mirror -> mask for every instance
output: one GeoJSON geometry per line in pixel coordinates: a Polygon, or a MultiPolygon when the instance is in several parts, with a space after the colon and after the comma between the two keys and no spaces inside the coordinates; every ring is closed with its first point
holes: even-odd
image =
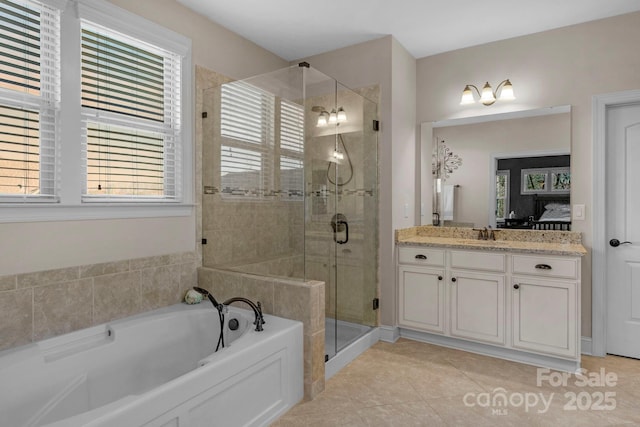
{"type": "Polygon", "coordinates": [[[570,229],[570,156],[571,130],[570,105],[441,121],[422,124],[421,135],[420,223],[424,225],[433,224],[452,226],[557,229],[570,229]],[[557,208],[557,212],[545,212],[551,208],[557,208]]]}

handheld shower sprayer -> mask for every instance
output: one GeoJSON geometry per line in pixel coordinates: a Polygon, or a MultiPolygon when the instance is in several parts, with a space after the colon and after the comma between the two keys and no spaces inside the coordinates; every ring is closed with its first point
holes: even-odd
{"type": "Polygon", "coordinates": [[[212,296],[210,292],[205,289],[198,287],[193,287],[194,290],[200,293],[208,298],[216,309],[220,312],[223,310],[223,305],[217,302],[217,300],[212,296]]]}

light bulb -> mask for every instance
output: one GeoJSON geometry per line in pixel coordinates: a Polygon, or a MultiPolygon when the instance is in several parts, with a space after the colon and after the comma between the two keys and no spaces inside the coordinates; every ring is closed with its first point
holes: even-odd
{"type": "Polygon", "coordinates": [[[466,85],[463,91],[462,97],[461,98],[460,105],[466,105],[475,103],[474,96],[473,98],[473,93],[469,85],[466,85]]]}
{"type": "Polygon", "coordinates": [[[489,105],[493,104],[496,100],[491,87],[487,81],[483,88],[480,100],[480,102],[484,104],[485,105],[489,105]]]}
{"type": "Polygon", "coordinates": [[[338,122],[337,117],[336,110],[334,109],[332,109],[331,113],[330,113],[328,122],[331,124],[334,124],[338,122]]]}
{"type": "Polygon", "coordinates": [[[342,107],[340,107],[337,112],[337,119],[338,123],[342,123],[347,121],[347,117],[346,113],[342,107]]]}
{"type": "Polygon", "coordinates": [[[507,79],[504,84],[502,88],[501,93],[499,99],[502,100],[514,100],[516,99],[514,95],[513,88],[513,87],[509,80],[507,79]]]}
{"type": "Polygon", "coordinates": [[[326,112],[322,112],[318,117],[317,123],[317,127],[322,127],[327,126],[327,119],[326,112]]]}

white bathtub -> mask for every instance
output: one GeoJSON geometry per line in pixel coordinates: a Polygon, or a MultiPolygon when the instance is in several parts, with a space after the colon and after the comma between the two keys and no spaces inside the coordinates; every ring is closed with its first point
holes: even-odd
{"type": "Polygon", "coordinates": [[[232,308],[226,319],[239,318],[241,327],[236,331],[227,331],[226,348],[214,354],[219,332],[218,314],[207,301],[195,306],[179,304],[17,348],[0,352],[0,425],[15,427],[48,426],[52,427],[93,426],[127,427],[142,426],[207,426],[266,426],[303,398],[303,336],[302,323],[266,315],[264,331],[254,332],[253,312],[232,308]]]}

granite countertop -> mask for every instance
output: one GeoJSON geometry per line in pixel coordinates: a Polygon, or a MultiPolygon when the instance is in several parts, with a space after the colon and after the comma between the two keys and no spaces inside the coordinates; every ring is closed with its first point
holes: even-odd
{"type": "Polygon", "coordinates": [[[581,243],[581,232],[555,231],[495,229],[494,232],[496,240],[477,240],[478,232],[470,228],[450,227],[419,226],[400,230],[396,230],[396,245],[417,245],[444,248],[482,250],[557,255],[584,256],[587,252],[581,243]]]}

